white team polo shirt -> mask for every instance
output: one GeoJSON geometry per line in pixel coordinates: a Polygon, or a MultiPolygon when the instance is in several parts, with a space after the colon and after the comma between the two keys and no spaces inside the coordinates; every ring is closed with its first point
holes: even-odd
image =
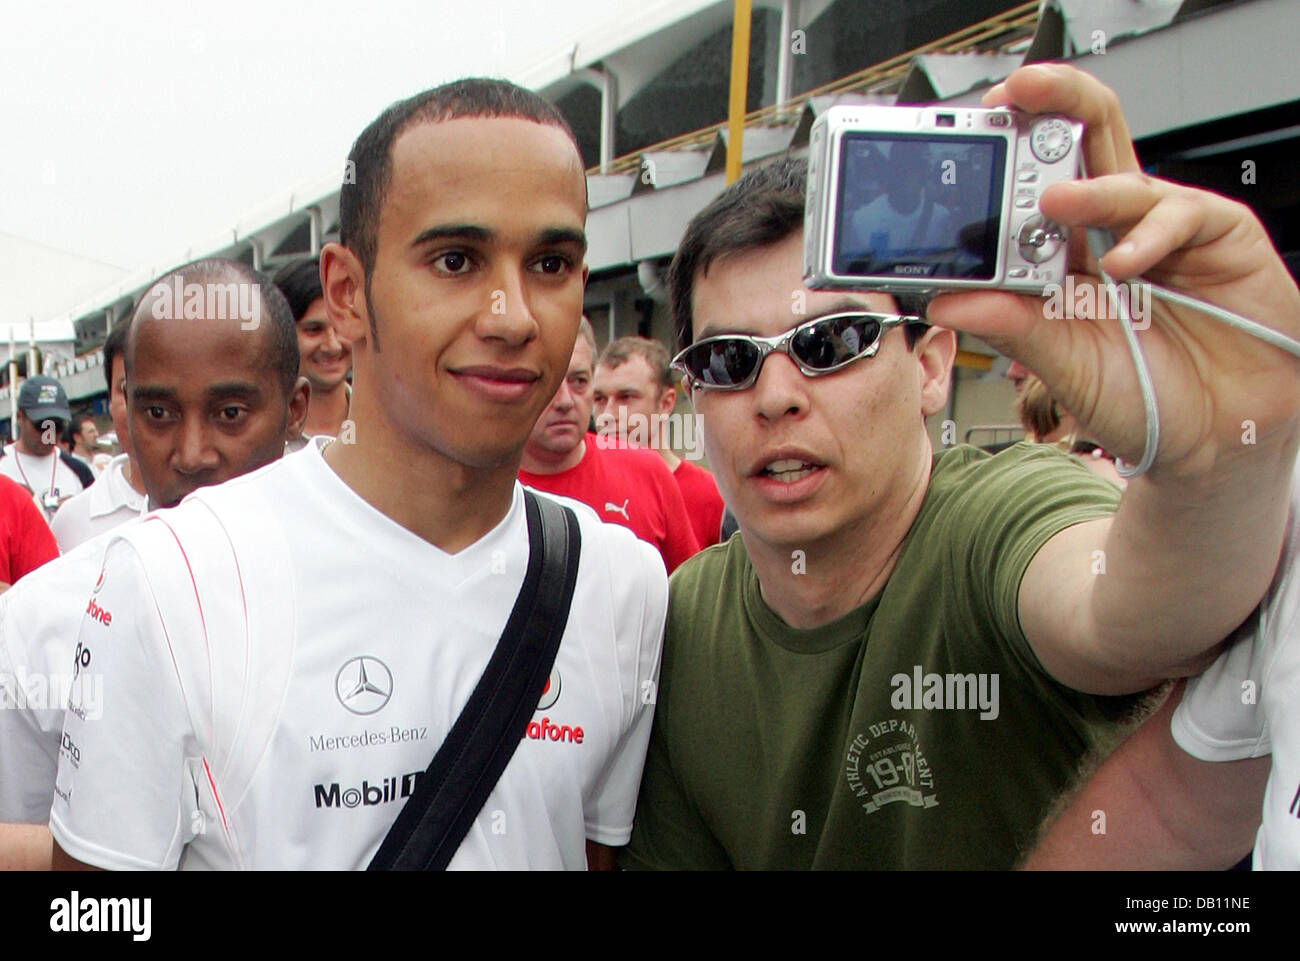
{"type": "Polygon", "coordinates": [[[1202,675],[1191,680],[1170,724],[1174,740],[1188,753],[1204,761],[1230,761],[1272,754],[1272,765],[1265,792],[1261,826],[1257,835],[1253,861],[1255,870],[1300,870],[1300,473],[1293,488],[1290,521],[1277,577],[1255,614],[1239,632],[1239,637],[1202,675]]]}
{"type": "Polygon", "coordinates": [[[114,457],[94,485],[60,506],[50,524],[60,550],[65,553],[78,545],[123,523],[139,516],[145,509],[145,495],[136,491],[124,475],[130,461],[127,453],[114,457]]]}
{"type": "MultiPolygon", "coordinates": [[[[85,605],[99,571],[109,536],[100,536],[33,570],[0,596],[0,822],[46,823],[53,795],[59,747],[65,712],[74,681],[74,658],[85,605]]],[[[90,718],[97,717],[102,700],[102,678],[90,671],[76,676],[80,702],[90,718]]]]}
{"type": "MultiPolygon", "coordinates": [[[[358,869],[365,868],[476,685],[496,645],[523,579],[528,553],[522,486],[516,485],[508,514],[491,532],[457,554],[447,554],[386,517],[358,496],[324,463],[319,442],[257,472],[191,495],[175,510],[150,516],[112,539],[80,630],[82,669],[103,675],[102,718],[94,721],[74,702],[66,719],[50,825],[57,842],[77,859],[106,868],[203,868],[358,869]]],[[[587,839],[616,847],[627,842],[651,725],[667,600],[666,578],[657,552],[620,526],[602,524],[590,509],[566,500],[578,515],[583,547],[572,608],[549,682],[513,758],[449,866],[453,868],[582,869],[587,839]]]]}

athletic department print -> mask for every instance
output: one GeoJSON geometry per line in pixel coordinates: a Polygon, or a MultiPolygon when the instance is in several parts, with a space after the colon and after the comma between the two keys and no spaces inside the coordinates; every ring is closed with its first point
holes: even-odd
{"type": "MultiPolygon", "coordinates": [[[[190,497],[178,509],[148,518],[109,547],[96,606],[111,613],[111,625],[86,617],[80,634],[95,641],[94,660],[109,693],[101,721],[66,721],[79,757],[61,756],[51,830],[72,857],[109,868],[364,868],[479,680],[522,583],[528,547],[520,485],[505,519],[477,543],[449,556],[375,511],[332,473],[315,443],[274,466],[190,497]],[[349,551],[350,591],[336,590],[339,549],[349,551]],[[267,505],[295,503],[289,518],[267,505]]],[[[573,607],[550,681],[508,767],[451,864],[451,868],[582,869],[587,839],[616,847],[627,842],[654,704],[641,693],[656,682],[667,591],[662,562],[653,548],[619,526],[599,524],[590,508],[565,501],[581,518],[583,549],[573,607]]]]}

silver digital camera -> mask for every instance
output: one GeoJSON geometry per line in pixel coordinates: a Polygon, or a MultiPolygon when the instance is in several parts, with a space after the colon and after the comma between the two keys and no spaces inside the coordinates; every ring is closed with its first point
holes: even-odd
{"type": "Polygon", "coordinates": [[[1037,204],[1047,186],[1079,177],[1083,124],[1057,115],[1033,116],[1005,108],[942,106],[852,106],[832,108],[815,120],[811,133],[804,232],[804,276],[809,288],[866,288],[912,294],[965,289],[1000,289],[1041,293],[1048,284],[1063,284],[1067,268],[1066,229],[1042,216],[1037,204]]]}

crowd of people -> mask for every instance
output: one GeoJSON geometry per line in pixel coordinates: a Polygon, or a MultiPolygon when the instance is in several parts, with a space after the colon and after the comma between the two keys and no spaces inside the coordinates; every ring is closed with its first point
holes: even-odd
{"type": "MultiPolygon", "coordinates": [[[[1136,378],[1117,322],[1048,319],[1038,298],[989,291],[920,298],[805,288],[801,260],[807,163],[791,156],[750,170],[690,220],[668,273],[677,358],[652,338],[620,337],[600,350],[584,309],[587,184],[574,134],[552,104],[506,81],[465,79],[391,105],[355,139],[340,196],[340,240],[268,277],[239,262],[211,258],[182,266],[152,284],[103,345],[110,414],[122,453],[97,463],[94,418],[75,417],[57,381],[31,376],[18,393],[18,438],[0,458],[5,590],[0,595],[0,868],[364,868],[409,845],[443,852],[428,862],[466,869],[1229,867],[1254,850],[1255,867],[1300,867],[1298,726],[1300,377],[1293,357],[1181,307],[1158,306],[1143,339],[1161,404],[1160,443],[1149,471],[1123,480],[1112,461],[1141,461],[1146,428],[1136,378]],[[976,333],[1009,357],[1029,440],[994,453],[963,445],[934,449],[924,419],[945,409],[960,330],[976,333]],[[681,391],[701,426],[708,471],[668,442],[681,391]],[[170,292],[193,288],[253,290],[256,324],[211,297],[181,311],[170,292]],[[455,822],[438,807],[472,781],[455,822]]],[[[1294,338],[1300,330],[1300,293],[1251,211],[1213,194],[1143,176],[1114,93],[1073,68],[1044,64],[1016,71],[987,100],[1083,120],[1089,180],[1049,190],[1043,209],[1068,226],[1109,228],[1120,243],[1103,261],[1112,277],[1164,277],[1294,338]]],[[[1071,270],[1096,278],[1099,262],[1079,244],[1071,270]]]]}

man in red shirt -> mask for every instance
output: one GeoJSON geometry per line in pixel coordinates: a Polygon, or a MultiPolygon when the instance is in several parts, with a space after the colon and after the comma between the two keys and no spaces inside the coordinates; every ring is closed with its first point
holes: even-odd
{"type": "Polygon", "coordinates": [[[28,492],[18,484],[0,474],[0,592],[6,590],[20,578],[46,562],[59,556],[59,551],[50,528],[28,492]]]}
{"type": "Polygon", "coordinates": [[[655,452],[641,449],[602,449],[588,432],[593,400],[592,384],[595,338],[589,322],[584,317],[564,381],[534,426],[524,450],[518,478],[527,486],[576,499],[591,506],[603,521],[621,524],[658,549],[669,573],[699,549],[682,497],[669,469],[655,452]]]}
{"type": "MultiPolygon", "coordinates": [[[[701,548],[719,542],[724,503],[710,472],[677,455],[672,446],[670,427],[677,397],[672,378],[668,350],[657,341],[645,337],[627,336],[611,342],[601,354],[595,369],[594,412],[598,433],[620,446],[634,445],[656,450],[672,472],[683,498],[697,540],[701,548]]],[[[692,445],[690,456],[699,456],[702,451],[698,430],[681,429],[676,435],[681,445],[692,445]]]]}

